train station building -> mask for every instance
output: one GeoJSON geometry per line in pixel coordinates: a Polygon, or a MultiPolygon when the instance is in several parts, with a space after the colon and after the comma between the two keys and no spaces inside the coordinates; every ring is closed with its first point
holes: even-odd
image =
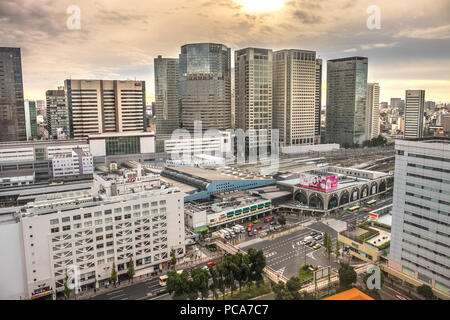
{"type": "Polygon", "coordinates": [[[310,212],[316,215],[327,215],[341,209],[350,209],[359,207],[372,200],[376,200],[392,190],[394,178],[391,174],[382,172],[333,166],[322,167],[322,168],[294,174],[284,180],[278,182],[277,187],[282,190],[290,191],[292,195],[291,205],[285,205],[305,212],[310,212]]]}

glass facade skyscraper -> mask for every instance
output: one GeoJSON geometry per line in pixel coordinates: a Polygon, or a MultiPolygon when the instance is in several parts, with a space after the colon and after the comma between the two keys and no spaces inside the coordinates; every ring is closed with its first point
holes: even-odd
{"type": "Polygon", "coordinates": [[[155,90],[156,126],[156,130],[158,134],[170,134],[180,126],[180,117],[178,95],[179,71],[179,60],[175,58],[162,58],[162,56],[158,56],[154,61],[155,85],[155,90]]]}
{"type": "Polygon", "coordinates": [[[194,121],[202,121],[202,127],[204,131],[210,128],[215,128],[219,130],[225,130],[231,128],[231,49],[222,44],[206,43],[199,43],[197,44],[188,44],[181,47],[181,53],[179,56],[180,70],[179,89],[179,96],[181,120],[182,127],[190,131],[194,130],[194,121]]]}
{"type": "Polygon", "coordinates": [[[21,64],[21,52],[19,48],[0,47],[0,128],[1,126],[0,142],[11,141],[19,141],[27,139],[26,131],[25,112],[23,89],[22,71],[21,64]]]}
{"type": "Polygon", "coordinates": [[[33,137],[37,137],[38,133],[37,134],[37,129],[36,108],[36,103],[35,101],[25,100],[24,103],[25,108],[26,130],[27,136],[27,140],[31,140],[33,137]]]}
{"type": "Polygon", "coordinates": [[[326,143],[338,143],[345,147],[350,147],[355,144],[362,144],[365,139],[366,115],[366,101],[368,66],[368,58],[364,57],[351,57],[327,61],[327,96],[326,119],[326,143]]]}

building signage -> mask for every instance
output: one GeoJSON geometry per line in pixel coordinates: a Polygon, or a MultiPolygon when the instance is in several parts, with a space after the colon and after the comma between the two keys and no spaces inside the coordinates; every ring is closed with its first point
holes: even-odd
{"type": "Polygon", "coordinates": [[[302,187],[322,192],[328,192],[336,190],[338,187],[338,175],[324,176],[314,174],[304,173],[300,173],[300,187],[302,187]]]}

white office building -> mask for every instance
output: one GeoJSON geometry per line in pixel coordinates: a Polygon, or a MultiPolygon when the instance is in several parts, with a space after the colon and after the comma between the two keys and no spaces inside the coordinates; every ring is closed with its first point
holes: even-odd
{"type": "Polygon", "coordinates": [[[53,176],[54,178],[73,175],[82,175],[93,174],[94,169],[93,164],[93,159],[92,155],[88,152],[84,152],[82,148],[74,148],[71,153],[66,153],[55,155],[52,160],[52,164],[53,176]]]}
{"type": "Polygon", "coordinates": [[[74,266],[78,270],[80,289],[100,287],[108,284],[114,263],[119,276],[127,273],[128,263],[131,257],[135,265],[136,277],[153,273],[166,267],[170,257],[170,251],[174,248],[180,263],[185,253],[184,209],[183,194],[179,189],[168,186],[162,186],[153,179],[143,179],[140,170],[134,173],[134,179],[127,178],[123,181],[123,174],[129,174],[129,170],[93,176],[98,182],[107,181],[114,182],[116,177],[123,184],[131,183],[134,188],[123,188],[117,193],[115,182],[102,188],[99,184],[90,191],[75,192],[70,196],[53,195],[44,197],[23,207],[18,214],[23,243],[26,297],[33,299],[48,294],[63,292],[66,271],[69,266],[74,266]]]}
{"type": "Polygon", "coordinates": [[[377,137],[379,134],[379,117],[380,101],[379,103],[380,95],[380,88],[378,83],[367,83],[366,110],[366,140],[370,140],[377,137]]]}
{"type": "Polygon", "coordinates": [[[405,117],[404,134],[404,138],[420,138],[423,136],[424,126],[424,112],[425,94],[425,90],[406,90],[405,109],[405,117]]]}
{"type": "Polygon", "coordinates": [[[417,282],[428,285],[436,290],[449,296],[450,282],[450,222],[449,218],[450,212],[450,139],[446,138],[433,139],[396,140],[395,180],[392,221],[392,227],[389,262],[391,268],[413,279],[410,283],[417,282]]]}

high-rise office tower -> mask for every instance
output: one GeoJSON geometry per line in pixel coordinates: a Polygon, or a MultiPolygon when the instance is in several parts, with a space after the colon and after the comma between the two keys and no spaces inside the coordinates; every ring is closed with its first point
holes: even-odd
{"type": "Polygon", "coordinates": [[[24,99],[20,48],[0,47],[0,128],[1,126],[0,142],[9,141],[19,141],[27,139],[26,130],[24,99]]]}
{"type": "Polygon", "coordinates": [[[58,132],[61,133],[62,132],[64,136],[70,136],[70,131],[69,112],[65,94],[64,87],[59,87],[58,90],[46,90],[46,106],[47,124],[46,128],[48,133],[49,138],[58,138],[58,132]]]}
{"type": "Polygon", "coordinates": [[[423,136],[424,114],[425,90],[406,90],[405,107],[405,119],[404,138],[420,138],[423,136]]]}
{"type": "Polygon", "coordinates": [[[46,116],[46,101],[44,100],[36,100],[36,113],[38,117],[40,115],[44,117],[45,120],[46,116]]]}
{"type": "Polygon", "coordinates": [[[145,82],[128,80],[124,81],[116,80],[65,80],[65,91],[69,112],[70,128],[71,136],[75,138],[87,137],[90,134],[112,132],[145,131],[145,82]]]}
{"type": "Polygon", "coordinates": [[[379,114],[380,104],[379,100],[380,94],[380,88],[378,83],[368,83],[367,86],[366,109],[366,140],[371,140],[369,139],[376,138],[379,134],[379,114]]]}
{"type": "Polygon", "coordinates": [[[368,58],[364,57],[350,57],[327,61],[327,97],[326,120],[326,139],[327,143],[338,143],[346,147],[350,147],[355,144],[361,144],[365,139],[366,98],[368,67],[368,58]]]}
{"type": "Polygon", "coordinates": [[[321,115],[322,93],[322,59],[316,59],[316,81],[315,108],[315,144],[320,144],[321,140],[321,115]]]}
{"type": "Polygon", "coordinates": [[[179,55],[180,71],[179,95],[181,118],[181,123],[184,128],[192,132],[194,129],[194,121],[202,121],[202,127],[204,131],[210,128],[221,130],[231,129],[231,53],[230,48],[222,44],[206,43],[199,43],[197,44],[187,44],[181,47],[181,54],[179,55]]]}
{"type": "Polygon", "coordinates": [[[262,129],[267,131],[267,137],[261,140],[258,138],[250,140],[248,147],[252,148],[264,145],[269,145],[271,140],[272,122],[272,70],[273,72],[272,49],[250,48],[247,48],[235,51],[235,120],[236,118],[235,128],[246,131],[251,129],[258,130],[262,129]]]}
{"type": "Polygon", "coordinates": [[[234,68],[235,67],[231,68],[231,128],[235,129],[235,112],[236,114],[235,107],[235,73],[234,68]]]}
{"type": "Polygon", "coordinates": [[[396,140],[395,147],[396,152],[395,161],[395,182],[392,213],[392,223],[389,259],[389,266],[396,270],[449,295],[450,285],[449,260],[450,256],[450,223],[449,219],[450,209],[450,140],[446,138],[430,138],[432,139],[396,140]]]}
{"type": "Polygon", "coordinates": [[[310,145],[314,144],[316,133],[316,80],[317,71],[316,66],[316,53],[312,51],[298,50],[294,49],[292,50],[284,50],[273,52],[273,107],[272,105],[273,128],[279,130],[280,145],[287,146],[306,145],[310,145]]]}
{"type": "Polygon", "coordinates": [[[158,56],[154,61],[155,85],[155,90],[156,126],[157,134],[171,134],[176,129],[180,127],[180,115],[178,95],[179,72],[179,60],[175,58],[162,58],[162,56],[158,56]]]}
{"type": "Polygon", "coordinates": [[[35,101],[31,101],[26,99],[24,102],[25,114],[26,128],[27,140],[31,140],[34,138],[32,137],[37,137],[37,129],[36,108],[36,103],[35,101]]]}

